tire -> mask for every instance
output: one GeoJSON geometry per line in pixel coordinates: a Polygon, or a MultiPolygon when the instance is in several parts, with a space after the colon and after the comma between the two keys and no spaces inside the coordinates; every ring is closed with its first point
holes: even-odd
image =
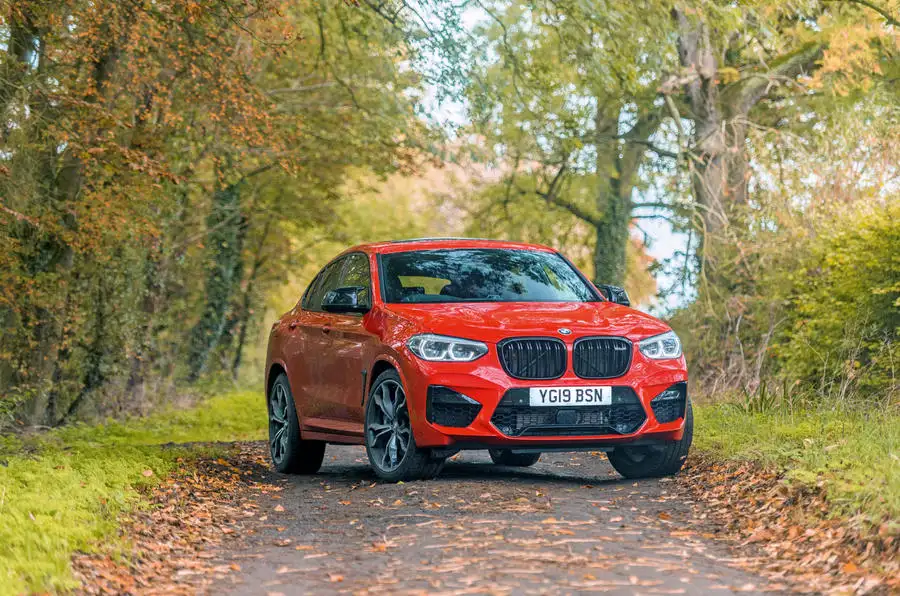
{"type": "Polygon", "coordinates": [[[613,468],[625,478],[632,479],[672,476],[681,470],[687,458],[693,435],[693,419],[692,408],[689,402],[687,410],[685,429],[681,440],[669,442],[662,446],[642,447],[620,447],[609,453],[608,458],[613,468]]]}
{"type": "Polygon", "coordinates": [[[537,463],[541,457],[541,453],[515,453],[509,449],[489,449],[489,454],[493,462],[498,465],[518,467],[528,467],[537,463]]]}
{"type": "Polygon", "coordinates": [[[267,407],[269,418],[269,452],[275,468],[279,473],[296,474],[315,474],[320,468],[324,459],[325,441],[302,440],[295,404],[287,377],[284,373],[280,373],[274,382],[267,398],[267,407]]]}
{"type": "Polygon", "coordinates": [[[394,482],[433,478],[439,474],[447,458],[433,457],[431,449],[423,449],[416,446],[409,417],[405,391],[398,373],[393,370],[387,370],[378,376],[372,385],[366,405],[365,426],[365,445],[370,464],[378,477],[389,482],[394,482]]]}

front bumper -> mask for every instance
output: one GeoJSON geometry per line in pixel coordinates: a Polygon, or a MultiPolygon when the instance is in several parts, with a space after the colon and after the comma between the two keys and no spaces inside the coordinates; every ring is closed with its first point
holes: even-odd
{"type": "MultiPolygon", "coordinates": [[[[601,380],[580,378],[574,374],[569,366],[562,377],[550,380],[517,380],[505,374],[493,349],[488,354],[472,363],[443,363],[422,361],[408,352],[401,365],[415,440],[418,446],[455,449],[497,447],[526,449],[611,448],[621,444],[650,443],[682,439],[685,421],[683,416],[671,422],[659,422],[650,402],[673,385],[688,381],[684,358],[666,361],[656,361],[645,358],[636,349],[629,371],[621,377],[601,380]],[[508,421],[517,419],[508,415],[519,413],[528,416],[527,409],[516,410],[509,407],[524,404],[522,398],[531,387],[585,387],[598,385],[613,386],[613,396],[633,396],[629,415],[603,419],[592,418],[597,424],[587,424],[588,409],[558,407],[554,412],[566,410],[565,417],[582,423],[568,427],[564,424],[542,425],[539,418],[525,432],[508,421]],[[481,408],[470,423],[464,426],[446,426],[428,421],[428,394],[430,386],[444,387],[468,397],[480,404],[481,408]],[[643,409],[642,415],[636,417],[634,408],[643,409]]],[[[547,415],[547,408],[531,408],[535,415],[547,415]]]]}

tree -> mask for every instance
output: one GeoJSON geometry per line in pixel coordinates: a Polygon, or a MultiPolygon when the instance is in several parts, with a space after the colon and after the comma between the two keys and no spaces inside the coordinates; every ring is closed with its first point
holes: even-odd
{"type": "Polygon", "coordinates": [[[420,78],[403,63],[414,56],[405,36],[414,30],[355,3],[285,5],[274,0],[230,0],[106,2],[31,0],[5,5],[0,36],[9,40],[0,53],[0,260],[0,377],[3,413],[18,411],[30,423],[56,424],[93,407],[153,399],[177,378],[196,378],[204,371],[230,368],[251,325],[254,306],[291,263],[297,235],[330,218],[343,180],[361,167],[379,175],[413,167],[432,136],[415,115],[420,78]]]}
{"type": "Polygon", "coordinates": [[[469,94],[476,131],[489,149],[488,156],[506,171],[504,202],[528,192],[588,223],[597,231],[594,247],[596,275],[607,281],[620,280],[629,220],[637,214],[664,217],[684,215],[681,175],[688,175],[701,245],[697,249],[707,261],[716,250],[704,250],[712,238],[728,244],[728,223],[749,209],[753,173],[747,148],[747,129],[762,126],[807,126],[791,117],[803,111],[814,114],[819,99],[850,101],[897,76],[897,21],[889,9],[870,2],[815,2],[805,5],[762,0],[753,2],[691,2],[586,6],[577,2],[540,2],[511,6],[482,3],[484,26],[475,34],[483,41],[476,51],[469,94]],[[597,191],[592,201],[566,194],[570,177],[596,173],[597,191]],[[645,187],[655,187],[651,197],[636,199],[645,187]],[[525,187],[519,182],[524,174],[533,178],[525,187]],[[632,211],[641,205],[654,211],[632,211]]]}
{"type": "Polygon", "coordinates": [[[595,280],[622,285],[626,270],[625,252],[634,211],[640,208],[641,171],[651,158],[670,159],[674,156],[654,146],[652,139],[663,123],[662,103],[656,100],[660,73],[667,61],[666,48],[659,50],[650,43],[661,20],[635,6],[596,7],[570,2],[540,2],[527,5],[480,4],[486,14],[485,25],[476,34],[485,41],[474,54],[484,58],[475,61],[468,93],[478,144],[488,147],[488,159],[505,172],[500,199],[506,203],[529,194],[538,197],[552,209],[568,213],[594,230],[592,262],[595,280]]]}
{"type": "Polygon", "coordinates": [[[661,87],[673,117],[691,122],[691,139],[681,139],[686,152],[696,207],[700,210],[705,238],[721,237],[728,225],[749,203],[752,174],[747,147],[748,129],[757,126],[783,127],[794,124],[788,116],[791,109],[814,114],[818,97],[824,95],[829,103],[871,88],[889,70],[896,71],[897,39],[896,22],[886,10],[867,2],[817,2],[805,7],[766,0],[739,4],[726,3],[677,5],[672,9],[680,68],[666,78],[661,87]]]}

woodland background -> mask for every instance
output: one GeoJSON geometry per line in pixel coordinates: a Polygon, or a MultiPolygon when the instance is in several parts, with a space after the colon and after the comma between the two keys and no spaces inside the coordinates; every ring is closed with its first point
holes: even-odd
{"type": "Polygon", "coordinates": [[[781,0],[651,2],[367,0],[289,2],[277,0],[12,0],[0,9],[0,425],[56,426],[80,419],[146,412],[193,388],[259,377],[268,324],[295,303],[309,278],[338,251],[356,242],[428,235],[469,235],[543,242],[560,248],[600,282],[624,285],[634,300],[665,315],[684,339],[696,392],[752,410],[776,407],[896,411],[900,380],[900,4],[897,0],[781,0]],[[647,220],[662,220],[686,240],[684,250],[660,263],[647,256],[647,220]]]}

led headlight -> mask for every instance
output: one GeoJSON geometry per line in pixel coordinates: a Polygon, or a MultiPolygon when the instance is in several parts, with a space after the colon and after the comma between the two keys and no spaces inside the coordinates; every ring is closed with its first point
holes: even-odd
{"type": "Polygon", "coordinates": [[[409,339],[407,345],[414,354],[423,360],[434,361],[468,362],[475,360],[488,352],[487,345],[481,342],[445,336],[430,334],[420,334],[409,339]]]}
{"type": "Polygon", "coordinates": [[[642,354],[648,358],[660,360],[679,358],[682,354],[682,348],[680,340],[674,332],[670,331],[665,333],[645,339],[639,342],[639,348],[642,354]]]}

